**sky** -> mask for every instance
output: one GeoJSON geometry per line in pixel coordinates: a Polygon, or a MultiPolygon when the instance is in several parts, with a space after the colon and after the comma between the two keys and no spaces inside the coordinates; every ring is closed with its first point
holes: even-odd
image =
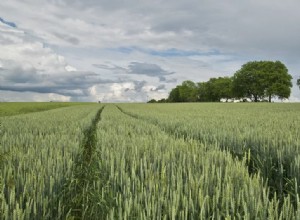
{"type": "Polygon", "coordinates": [[[207,81],[210,77],[231,76],[246,62],[257,60],[279,60],[285,64],[293,78],[293,87],[289,102],[300,102],[300,91],[295,82],[300,76],[300,24],[300,0],[254,0],[250,1],[242,0],[151,0],[29,0],[0,0],[0,101],[42,101],[143,102],[153,99],[166,98],[172,88],[186,80],[197,82],[207,81]]]}

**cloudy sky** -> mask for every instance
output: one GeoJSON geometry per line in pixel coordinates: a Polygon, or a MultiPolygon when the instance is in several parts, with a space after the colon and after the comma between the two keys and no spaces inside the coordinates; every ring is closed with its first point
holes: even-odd
{"type": "Polygon", "coordinates": [[[256,60],[280,60],[286,65],[294,79],[290,101],[300,101],[300,91],[296,84],[296,79],[300,77],[300,24],[300,0],[254,0],[250,1],[234,0],[217,1],[213,0],[93,0],[0,0],[0,101],[70,101],[141,102],[153,98],[158,99],[167,97],[170,89],[185,80],[191,80],[196,82],[205,81],[211,77],[231,76],[246,62],[256,60]]]}

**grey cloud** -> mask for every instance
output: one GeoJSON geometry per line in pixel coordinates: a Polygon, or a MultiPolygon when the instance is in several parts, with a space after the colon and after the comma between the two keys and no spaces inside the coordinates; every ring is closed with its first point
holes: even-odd
{"type": "Polygon", "coordinates": [[[159,81],[161,82],[163,82],[167,81],[166,77],[162,76],[159,76],[159,81]]]}
{"type": "Polygon", "coordinates": [[[9,82],[10,83],[37,83],[41,81],[43,76],[38,74],[36,69],[32,67],[31,68],[27,68],[25,69],[21,66],[17,64],[12,61],[3,61],[0,63],[3,63],[5,67],[4,68],[0,68],[0,80],[4,82],[5,81],[9,82]]]}
{"type": "Polygon", "coordinates": [[[33,68],[29,69],[25,69],[19,66],[15,66],[17,67],[3,68],[0,69],[0,90],[6,91],[25,92],[50,93],[54,93],[63,95],[68,96],[88,96],[90,92],[89,93],[89,88],[94,85],[101,84],[106,84],[110,83],[121,82],[121,80],[116,80],[104,79],[98,76],[98,74],[91,72],[79,72],[81,71],[66,72],[59,74],[40,74],[37,70],[33,68]]]}
{"type": "Polygon", "coordinates": [[[2,22],[4,24],[14,28],[17,28],[17,25],[15,23],[8,21],[7,21],[0,17],[0,22],[2,22]]]}
{"type": "Polygon", "coordinates": [[[110,83],[115,81],[113,81],[100,78],[98,74],[92,72],[72,71],[73,72],[68,72],[58,77],[53,78],[53,81],[58,84],[68,86],[68,85],[75,86],[84,86],[88,85],[89,86],[95,84],[110,83]]]}
{"type": "Polygon", "coordinates": [[[134,81],[134,86],[135,84],[134,89],[135,91],[140,92],[147,83],[146,81],[134,81]]]}
{"type": "MultiPolygon", "coordinates": [[[[240,68],[241,64],[249,60],[266,59],[281,60],[287,64],[289,69],[295,73],[299,72],[298,56],[300,58],[300,29],[298,23],[300,19],[300,1],[290,0],[283,2],[276,0],[261,0],[246,1],[230,0],[226,1],[170,0],[141,1],[137,0],[128,1],[118,0],[88,0],[84,1],[76,0],[56,0],[46,1],[28,0],[22,1],[0,2],[3,18],[13,21],[37,38],[63,51],[70,50],[64,54],[67,60],[73,59],[74,64],[78,60],[85,60],[84,65],[75,67],[84,69],[99,60],[111,59],[113,64],[115,58],[122,63],[136,60],[127,66],[94,64],[94,67],[112,72],[120,76],[132,74],[132,78],[137,76],[146,78],[145,76],[156,77],[161,83],[176,82],[171,71],[165,70],[162,65],[170,67],[175,72],[179,82],[188,77],[207,79],[213,75],[206,74],[240,68]],[[153,50],[168,50],[174,48],[179,50],[212,51],[216,50],[224,54],[233,54],[236,58],[231,62],[216,62],[209,59],[205,61],[207,66],[195,65],[202,62],[202,57],[192,62],[188,56],[183,56],[178,59],[160,56],[161,61],[151,53],[143,54],[139,51],[135,51],[121,58],[118,51],[110,51],[111,58],[101,57],[94,51],[112,47],[118,48],[122,47],[129,48],[135,47],[153,50]],[[82,53],[74,48],[83,48],[90,52],[82,53]],[[199,75],[196,75],[196,68],[200,68],[199,75]],[[43,11],[37,10],[43,6],[43,11]],[[31,11],[29,17],[27,11],[31,11]]],[[[89,76],[85,78],[80,75],[72,78],[51,79],[52,84],[58,84],[72,87],[71,82],[81,88],[80,81],[88,85],[97,80],[97,76],[89,76]],[[62,82],[69,79],[70,83],[62,82]]],[[[14,38],[5,36],[0,30],[0,46],[9,45],[15,42],[14,38]]],[[[41,70],[33,69],[23,75],[19,80],[28,83],[32,77],[30,72],[37,72],[41,75],[41,70]]],[[[16,81],[16,76],[12,73],[11,78],[5,80],[16,81]]],[[[38,81],[44,81],[38,75],[34,77],[38,81]]],[[[1,27],[6,25],[0,23],[1,27]]]]}
{"type": "Polygon", "coordinates": [[[123,98],[128,100],[129,101],[137,101],[139,102],[149,100],[150,97],[156,97],[156,99],[159,99],[165,97],[164,93],[166,89],[166,85],[162,84],[158,85],[157,87],[151,86],[145,81],[133,81],[134,87],[132,88],[126,88],[123,90],[124,92],[122,96],[123,96],[123,98]]]}
{"type": "MultiPolygon", "coordinates": [[[[120,45],[139,45],[145,47],[154,47],[159,46],[165,48],[213,48],[239,53],[239,52],[257,54],[257,52],[269,55],[275,52],[295,57],[299,54],[298,40],[300,36],[300,30],[296,21],[300,19],[298,11],[300,1],[289,0],[283,4],[279,1],[265,0],[243,1],[231,0],[224,2],[213,1],[181,0],[176,1],[170,0],[158,0],[154,2],[133,0],[129,3],[122,0],[90,0],[82,1],[78,0],[42,1],[29,0],[27,4],[34,8],[42,6],[49,15],[38,16],[41,12],[34,9],[32,17],[39,17],[49,22],[50,27],[43,27],[43,21],[38,29],[45,28],[47,32],[55,30],[62,37],[74,43],[78,41],[88,43],[98,37],[99,41],[97,45],[102,42],[120,45]],[[89,24],[107,24],[104,33],[100,30],[87,30],[80,32],[75,26],[65,27],[65,19],[61,19],[61,14],[70,19],[75,18],[89,24]],[[126,37],[122,38],[125,32],[126,37]],[[72,36],[76,36],[76,41],[72,36]],[[117,34],[114,30],[118,30],[117,34]]],[[[27,13],[15,12],[25,3],[14,3],[16,11],[8,11],[7,14],[16,14],[13,20],[29,19],[27,13]]],[[[5,9],[5,3],[0,3],[0,7],[5,9]]]]}
{"type": "Polygon", "coordinates": [[[166,89],[166,86],[163,84],[160,85],[154,89],[151,89],[151,91],[155,91],[164,90],[166,89]]]}
{"type": "Polygon", "coordinates": [[[14,83],[37,83],[41,81],[42,80],[42,76],[36,74],[36,70],[33,68],[28,70],[24,70],[20,68],[18,68],[8,71],[2,71],[5,72],[7,74],[6,77],[7,80],[14,83]]]}
{"type": "Polygon", "coordinates": [[[93,66],[97,68],[110,70],[115,69],[107,65],[103,64],[93,64],[93,66]]]}
{"type": "Polygon", "coordinates": [[[56,33],[53,33],[55,36],[70,43],[74,45],[78,45],[80,42],[81,41],[77,38],[72,36],[67,35],[69,34],[65,34],[54,32],[56,33]]]}
{"type": "Polygon", "coordinates": [[[144,81],[133,81],[132,83],[134,84],[134,88],[125,88],[124,91],[127,92],[133,91],[136,92],[142,92],[142,90],[147,83],[147,82],[143,80],[144,81]]]}
{"type": "Polygon", "coordinates": [[[131,62],[128,66],[127,68],[122,67],[115,65],[111,65],[111,66],[104,64],[93,64],[93,66],[98,68],[113,71],[120,71],[123,73],[131,74],[142,75],[153,77],[160,77],[158,78],[162,81],[166,81],[166,80],[165,76],[174,74],[176,72],[169,72],[163,69],[163,68],[156,64],[148,63],[135,62],[131,62]]]}
{"type": "MultiPolygon", "coordinates": [[[[0,85],[0,90],[7,91],[26,92],[47,93],[53,93],[68,96],[86,96],[90,95],[90,91],[87,89],[90,87],[94,85],[95,84],[91,84],[83,82],[81,86],[69,84],[63,83],[65,84],[52,85],[51,83],[35,84],[6,84],[0,85]]],[[[99,81],[96,83],[100,84],[113,83],[113,81],[99,81]]]]}
{"type": "Polygon", "coordinates": [[[111,66],[104,64],[93,64],[93,66],[97,68],[102,69],[113,71],[115,71],[128,72],[128,69],[115,65],[111,65],[111,66]]]}
{"type": "MultiPolygon", "coordinates": [[[[99,1],[95,0],[84,0],[86,1],[78,0],[63,0],[62,2],[64,2],[69,6],[81,9],[92,8],[101,8],[107,10],[116,10],[121,9],[128,6],[128,2],[127,2],[123,0],[112,0],[114,1],[108,0],[103,0],[99,1]]],[[[139,3],[135,0],[132,0],[134,1],[130,3],[133,4],[139,3]]],[[[59,3],[61,4],[61,1],[59,3]]]]}
{"type": "Polygon", "coordinates": [[[0,90],[6,91],[23,92],[27,92],[46,93],[54,93],[67,96],[82,96],[87,94],[86,91],[85,91],[81,89],[73,88],[73,90],[60,86],[40,85],[32,85],[28,84],[30,85],[10,85],[6,86],[4,85],[0,85],[0,90]]]}
{"type": "MultiPolygon", "coordinates": [[[[131,81],[132,84],[133,82],[133,89],[132,86],[130,88],[126,88],[123,90],[124,92],[122,95],[124,100],[131,101],[138,101],[140,102],[147,99],[148,95],[148,91],[144,89],[147,84],[147,82],[143,80],[141,81],[135,80],[137,81],[131,81]]],[[[117,100],[115,101],[119,101],[121,100],[117,100]]]]}
{"type": "Polygon", "coordinates": [[[168,79],[164,76],[159,76],[159,81],[161,82],[172,83],[177,82],[177,79],[174,78],[168,79]]]}
{"type": "Polygon", "coordinates": [[[15,42],[11,39],[9,39],[1,37],[2,32],[0,30],[0,44],[3,45],[9,45],[14,43],[15,42]]]}
{"type": "Polygon", "coordinates": [[[132,63],[128,66],[129,70],[128,73],[133,74],[138,74],[150,76],[154,77],[159,76],[170,75],[175,73],[173,72],[169,72],[163,69],[158,65],[156,64],[144,63],[134,62],[130,62],[132,63]]]}

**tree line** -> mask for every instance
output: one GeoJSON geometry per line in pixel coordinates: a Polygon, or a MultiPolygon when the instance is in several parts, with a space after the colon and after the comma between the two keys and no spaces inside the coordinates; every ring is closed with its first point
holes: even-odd
{"type": "MultiPolygon", "coordinates": [[[[265,101],[271,102],[273,98],[284,99],[289,97],[291,93],[292,81],[292,77],[288,72],[288,70],[282,62],[278,61],[252,61],[245,64],[231,77],[226,77],[210,78],[208,81],[195,83],[195,82],[188,80],[172,89],[167,99],[162,99],[157,101],[153,99],[148,102],[218,102],[222,99],[227,100],[237,99],[250,100],[254,102],[265,101]]],[[[298,79],[297,84],[300,88],[300,79],[298,79]]]]}

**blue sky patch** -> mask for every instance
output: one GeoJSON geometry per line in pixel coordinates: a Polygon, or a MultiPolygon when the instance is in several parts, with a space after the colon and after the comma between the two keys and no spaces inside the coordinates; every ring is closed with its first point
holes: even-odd
{"type": "Polygon", "coordinates": [[[195,50],[182,50],[174,48],[172,48],[164,50],[155,50],[151,49],[143,48],[133,46],[131,47],[124,47],[112,48],[108,48],[108,50],[116,51],[119,52],[127,54],[129,54],[135,51],[147,54],[154,56],[165,57],[179,57],[198,56],[205,56],[218,55],[222,55],[220,54],[222,53],[217,50],[213,50],[206,52],[202,52],[195,50]]]}
{"type": "Polygon", "coordinates": [[[16,28],[17,28],[16,24],[12,22],[7,21],[0,17],[0,22],[1,22],[11,27],[16,28]]]}
{"type": "Polygon", "coordinates": [[[216,55],[220,55],[221,53],[219,51],[215,50],[207,52],[203,52],[190,50],[181,50],[174,48],[170,48],[172,49],[162,50],[148,50],[145,52],[151,55],[165,57],[180,57],[197,56],[205,56],[216,55]]]}

